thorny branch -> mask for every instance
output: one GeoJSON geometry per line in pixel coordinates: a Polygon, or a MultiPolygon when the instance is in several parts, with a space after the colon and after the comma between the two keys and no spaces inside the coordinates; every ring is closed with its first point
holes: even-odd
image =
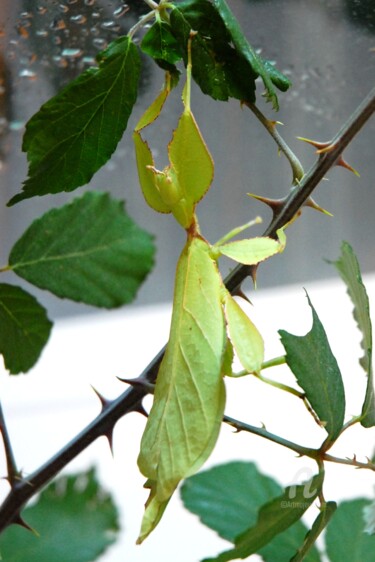
{"type": "Polygon", "coordinates": [[[353,458],[342,458],[330,455],[321,448],[321,449],[308,448],[281,437],[270,432],[264,427],[258,427],[250,425],[225,415],[223,421],[238,431],[245,431],[264,438],[272,442],[285,447],[295,452],[300,456],[306,456],[318,462],[325,461],[348,465],[358,468],[370,469],[370,470],[375,471],[375,463],[368,459],[367,462],[362,462],[357,460],[356,455],[353,455],[353,458]]]}
{"type": "MultiPolygon", "coordinates": [[[[159,366],[164,353],[163,348],[144,370],[133,386],[129,388],[116,399],[112,401],[102,400],[102,412],[69,443],[43,465],[27,478],[10,478],[11,489],[0,509],[0,532],[13,523],[23,523],[20,514],[23,507],[34,495],[52,479],[72,460],[100,436],[105,436],[111,440],[113,429],[117,421],[127,413],[135,411],[143,411],[142,400],[150,391],[150,384],[155,382],[159,366]]],[[[315,164],[292,190],[288,196],[280,202],[272,220],[264,233],[265,236],[276,237],[277,230],[291,221],[306,203],[315,188],[331,168],[335,165],[345,149],[375,111],[375,87],[328,145],[324,152],[320,154],[315,164]]],[[[240,292],[243,281],[254,273],[252,267],[241,265],[234,269],[225,280],[226,287],[233,294],[240,292]]],[[[8,451],[6,461],[15,467],[15,460],[10,458],[8,451]]],[[[7,433],[2,431],[3,440],[7,451],[7,433]]],[[[345,461],[350,465],[354,461],[345,461]]]]}

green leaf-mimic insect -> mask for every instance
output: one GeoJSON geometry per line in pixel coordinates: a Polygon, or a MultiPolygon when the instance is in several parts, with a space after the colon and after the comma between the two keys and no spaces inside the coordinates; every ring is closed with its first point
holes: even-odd
{"type": "Polygon", "coordinates": [[[167,77],[165,87],[140,120],[134,132],[134,138],[140,183],[145,200],[155,211],[172,214],[187,233],[187,241],[177,264],[172,318],[169,339],[156,381],[153,404],[142,439],[138,462],[140,470],[147,479],[145,486],[150,491],[138,541],[142,542],[157,525],[172,495],[180,481],[196,472],[208,458],[214,448],[220,429],[225,403],[224,374],[230,374],[234,351],[247,372],[259,371],[263,362],[264,352],[263,340],[257,329],[226,289],[218,269],[217,261],[222,253],[241,263],[255,264],[282,250],[285,244],[284,234],[279,232],[279,240],[260,238],[227,243],[229,238],[245,229],[249,224],[234,230],[212,246],[201,236],[194,209],[210,187],[214,171],[213,162],[190,109],[190,86],[191,64],[188,64],[186,85],[183,94],[184,109],[168,148],[170,164],[162,171],[156,170],[150,148],[141,136],[141,131],[158,117],[170,92],[170,83],[167,77]]]}

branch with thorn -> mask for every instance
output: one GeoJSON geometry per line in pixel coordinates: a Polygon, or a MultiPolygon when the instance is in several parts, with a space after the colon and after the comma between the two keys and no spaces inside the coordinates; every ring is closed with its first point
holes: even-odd
{"type": "MultiPolygon", "coordinates": [[[[3,439],[8,470],[8,479],[11,489],[0,509],[0,532],[13,523],[24,524],[21,517],[21,511],[27,502],[87,447],[99,437],[104,436],[110,441],[116,422],[128,413],[136,411],[145,413],[142,404],[143,398],[152,391],[164,352],[164,347],[154,358],[135,381],[125,380],[132,385],[116,399],[108,400],[99,395],[102,408],[98,416],[69,443],[43,465],[26,478],[18,474],[5,423],[4,417],[1,415],[0,431],[3,439]]],[[[330,169],[337,164],[346,148],[355,136],[362,128],[375,111],[375,87],[337,134],[320,153],[315,165],[297,182],[286,198],[278,201],[273,210],[273,217],[263,236],[277,237],[277,231],[293,220],[304,206],[308,204],[311,194],[330,169]]],[[[242,284],[246,278],[255,276],[256,270],[253,266],[239,265],[229,274],[225,281],[227,289],[233,294],[240,294],[242,284]]],[[[361,463],[352,460],[335,458],[325,453],[324,460],[374,469],[371,463],[361,463]]],[[[311,450],[295,444],[297,453],[315,455],[311,450]]],[[[269,433],[264,429],[257,429],[258,434],[269,439],[269,433]]],[[[272,440],[278,442],[285,441],[273,435],[272,440]]],[[[229,423],[229,418],[225,418],[225,422],[229,423]]],[[[287,446],[292,449],[290,442],[287,446]]]]}

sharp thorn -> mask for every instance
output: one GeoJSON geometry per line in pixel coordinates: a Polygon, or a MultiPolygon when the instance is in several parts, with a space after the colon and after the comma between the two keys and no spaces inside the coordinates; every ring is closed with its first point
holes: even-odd
{"type": "Polygon", "coordinates": [[[249,196],[265,204],[270,207],[273,213],[274,217],[276,217],[281,211],[285,203],[285,199],[272,199],[257,195],[256,194],[248,193],[249,196]]]}
{"type": "Polygon", "coordinates": [[[112,456],[114,456],[113,443],[113,428],[112,428],[105,433],[103,433],[103,435],[107,440],[112,456]]]}
{"type": "Polygon", "coordinates": [[[252,303],[248,297],[243,291],[241,285],[240,287],[236,289],[233,293],[233,296],[237,296],[244,299],[247,302],[252,305],[252,303]]]}
{"type": "MultiPolygon", "coordinates": [[[[334,149],[335,145],[332,141],[326,142],[321,142],[315,141],[301,137],[297,137],[298,139],[308,143],[317,148],[316,153],[321,156],[329,152],[334,149]]],[[[356,170],[350,165],[346,162],[342,156],[339,156],[335,165],[343,167],[355,174],[358,178],[360,175],[357,170],[356,170]]]]}
{"type": "Polygon", "coordinates": [[[336,163],[337,166],[340,166],[350,171],[356,175],[357,177],[361,177],[360,176],[359,172],[346,162],[342,156],[340,156],[336,163]]]}
{"type": "Polygon", "coordinates": [[[139,403],[135,405],[132,411],[135,412],[139,413],[147,418],[149,414],[148,413],[143,406],[142,403],[139,403]]]}
{"type": "Polygon", "coordinates": [[[283,126],[284,124],[280,121],[275,120],[271,120],[267,119],[268,126],[271,128],[276,128],[277,125],[283,126]]]}
{"type": "Polygon", "coordinates": [[[252,279],[255,290],[257,287],[257,271],[259,263],[255,265],[251,266],[250,271],[250,275],[252,279]]]}
{"type": "Polygon", "coordinates": [[[319,154],[323,154],[325,152],[329,152],[334,146],[331,142],[331,141],[327,142],[323,142],[315,141],[314,140],[303,137],[297,137],[298,140],[305,142],[313,146],[317,149],[317,153],[319,154]]]}
{"type": "Polygon", "coordinates": [[[324,214],[325,214],[332,217],[333,216],[332,213],[331,213],[320,206],[311,198],[313,197],[309,197],[309,199],[303,205],[313,209],[323,213],[324,214]]]}
{"type": "Polygon", "coordinates": [[[14,518],[13,523],[18,525],[33,533],[34,535],[39,536],[39,533],[34,529],[27,523],[25,521],[20,515],[17,515],[15,519],[14,518]]]}
{"type": "Polygon", "coordinates": [[[144,389],[149,393],[153,393],[154,391],[155,385],[143,377],[139,377],[134,379],[121,378],[117,377],[119,381],[123,382],[132,386],[145,388],[144,389]]]}
{"type": "Polygon", "coordinates": [[[98,391],[91,385],[91,387],[94,392],[99,399],[101,403],[102,407],[102,411],[104,411],[112,402],[112,401],[107,399],[98,391]]]}

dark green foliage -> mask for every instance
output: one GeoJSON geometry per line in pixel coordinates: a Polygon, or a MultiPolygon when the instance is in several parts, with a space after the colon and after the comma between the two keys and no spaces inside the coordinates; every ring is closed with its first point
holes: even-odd
{"type": "Polygon", "coordinates": [[[154,247],[151,236],[137,226],[123,209],[123,203],[110,198],[107,193],[89,192],[83,196],[60,208],[49,211],[30,226],[14,246],[10,253],[9,264],[17,274],[40,288],[46,289],[60,297],[100,307],[113,308],[131,302],[134,298],[139,287],[153,266],[154,247]]]}
{"type": "Polygon", "coordinates": [[[303,543],[303,544],[296,554],[289,562],[301,562],[307,559],[306,557],[313,547],[317,539],[322,532],[326,527],[337,508],[337,504],[331,501],[322,506],[321,510],[318,516],[315,520],[311,529],[307,534],[303,543]]]}
{"type": "MultiPolygon", "coordinates": [[[[296,486],[292,492],[285,492],[286,498],[280,498],[283,490],[272,478],[261,473],[253,463],[245,462],[230,462],[200,473],[187,479],[180,490],[185,507],[200,517],[201,521],[216,532],[223,538],[237,544],[236,548],[228,553],[223,553],[217,560],[229,560],[234,557],[225,558],[227,555],[236,557],[249,550],[260,553],[266,562],[287,562],[301,545],[307,532],[307,528],[299,519],[301,515],[298,510],[304,511],[316,495],[319,483],[314,491],[315,484],[306,484],[300,487],[296,486]],[[259,541],[264,530],[264,537],[268,536],[263,545],[252,542],[254,538],[259,541]],[[296,517],[293,524],[286,529],[286,519],[296,517]],[[264,528],[258,528],[261,520],[260,513],[262,514],[264,528]],[[310,498],[303,497],[307,490],[310,498]],[[283,522],[283,515],[287,516],[283,522]]],[[[305,558],[305,562],[319,562],[320,558],[314,546],[305,558]]]]}
{"type": "Polygon", "coordinates": [[[180,48],[178,43],[172,32],[170,25],[166,22],[157,20],[144,36],[141,45],[143,51],[154,59],[164,61],[172,65],[181,60],[182,56],[180,48]]]}
{"type": "Polygon", "coordinates": [[[295,336],[283,330],[279,331],[282,343],[286,351],[286,362],[296,377],[298,383],[304,391],[308,400],[328,434],[330,441],[334,441],[338,436],[343,426],[345,411],[345,392],[339,367],[330,347],[326,334],[317,314],[308,298],[313,317],[313,323],[311,331],[304,336],[295,336]]]}
{"type": "Polygon", "coordinates": [[[348,293],[354,305],[353,316],[363,337],[361,345],[365,355],[359,360],[368,377],[366,393],[361,415],[362,416],[361,423],[364,427],[371,427],[375,425],[375,400],[372,359],[372,329],[369,299],[362,278],[358,262],[352,248],[347,242],[342,242],[341,255],[337,261],[333,262],[340,274],[347,287],[348,293]]]}
{"type": "MultiPolygon", "coordinates": [[[[364,510],[371,507],[369,500],[363,499],[356,499],[340,503],[337,511],[327,529],[325,539],[327,551],[330,562],[374,562],[375,556],[375,534],[370,535],[365,531],[365,525],[364,510]]],[[[374,513],[374,504],[371,505],[374,513]]]]}
{"type": "Polygon", "coordinates": [[[34,297],[19,287],[2,283],[0,287],[0,351],[3,355],[5,366],[11,374],[26,373],[37,361],[43,348],[48,340],[52,326],[47,316],[46,311],[37,301],[34,297]]]}
{"type": "Polygon", "coordinates": [[[231,97],[251,103],[255,102],[256,77],[261,76],[266,86],[267,96],[272,100],[274,107],[278,107],[277,98],[272,85],[273,81],[280,89],[285,90],[290,86],[290,82],[269,63],[265,63],[248,43],[237,22],[224,2],[216,2],[212,3],[207,0],[187,0],[177,4],[170,14],[170,22],[172,31],[178,41],[186,65],[187,59],[187,45],[191,30],[195,32],[191,45],[192,55],[192,71],[193,77],[203,92],[218,100],[226,101],[231,97]]]}
{"type": "Polygon", "coordinates": [[[89,182],[97,170],[106,163],[114,151],[125,130],[136,99],[140,66],[139,51],[128,37],[120,37],[97,56],[98,68],[90,68],[73,81],[58,94],[44,104],[39,111],[27,123],[22,149],[27,153],[29,164],[29,176],[24,184],[23,191],[11,199],[9,206],[30,197],[73,190],[89,182]]]}
{"type": "Polygon", "coordinates": [[[226,26],[229,32],[237,53],[242,56],[250,65],[256,75],[261,77],[265,87],[265,95],[268,101],[271,101],[273,108],[277,110],[279,107],[278,99],[274,89],[274,85],[282,91],[286,91],[291,84],[287,77],[275,69],[271,63],[262,59],[255,51],[249,43],[243,33],[237,20],[232,13],[225,0],[212,0],[226,26]]]}
{"type": "Polygon", "coordinates": [[[200,517],[203,523],[213,529],[223,538],[233,542],[237,536],[248,528],[250,524],[255,524],[259,507],[281,493],[281,487],[271,478],[259,472],[255,464],[251,463],[238,461],[216,466],[187,479],[181,489],[181,496],[186,508],[200,517]]]}
{"type": "Polygon", "coordinates": [[[24,509],[23,516],[28,525],[35,529],[35,533],[15,525],[7,529],[0,537],[0,552],[3,560],[7,562],[93,562],[114,541],[119,528],[117,510],[111,499],[99,486],[94,471],[90,470],[86,473],[62,477],[51,484],[42,492],[36,504],[24,509]]]}

